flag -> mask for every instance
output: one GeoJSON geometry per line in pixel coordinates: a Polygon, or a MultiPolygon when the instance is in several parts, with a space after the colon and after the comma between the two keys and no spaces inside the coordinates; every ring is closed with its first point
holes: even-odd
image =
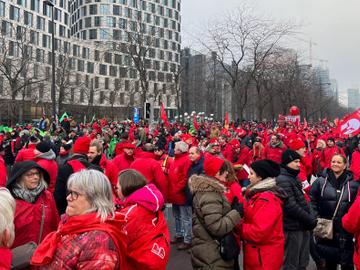
{"type": "Polygon", "coordinates": [[[92,118],[91,123],[93,123],[95,119],[95,112],[92,118]]]}
{"type": "Polygon", "coordinates": [[[339,124],[339,118],[335,118],[334,121],[334,125],[337,127],[339,124]]]}
{"type": "Polygon", "coordinates": [[[42,109],[42,116],[45,120],[46,116],[46,115],[44,107],[42,109]]]}
{"type": "Polygon", "coordinates": [[[225,117],[224,123],[225,121],[224,125],[225,129],[227,129],[228,131],[229,127],[229,119],[228,112],[226,112],[225,117]]]}
{"type": "Polygon", "coordinates": [[[303,128],[306,129],[304,128],[308,128],[308,124],[306,118],[304,118],[304,124],[303,128]]]}
{"type": "Polygon", "coordinates": [[[59,120],[59,122],[61,122],[66,118],[68,118],[68,115],[65,111],[59,120]]]}
{"type": "Polygon", "coordinates": [[[164,105],[162,102],[161,109],[161,119],[167,127],[168,125],[169,127],[169,123],[165,110],[164,105]]]}
{"type": "Polygon", "coordinates": [[[360,108],[359,108],[350,115],[344,117],[339,123],[339,124],[336,129],[335,132],[341,136],[346,137],[350,135],[355,136],[360,132],[360,108]]]}

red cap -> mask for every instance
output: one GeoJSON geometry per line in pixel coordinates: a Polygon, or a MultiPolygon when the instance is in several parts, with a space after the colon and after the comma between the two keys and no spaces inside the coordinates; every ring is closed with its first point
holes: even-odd
{"type": "Polygon", "coordinates": [[[209,176],[214,177],[220,169],[224,162],[225,161],[215,156],[207,155],[204,160],[204,170],[206,175],[209,176]]]}
{"type": "Polygon", "coordinates": [[[300,149],[301,148],[305,147],[305,145],[303,141],[299,138],[297,138],[290,140],[289,145],[289,147],[290,149],[295,151],[300,149]]]}
{"type": "Polygon", "coordinates": [[[83,154],[88,154],[90,144],[91,140],[89,137],[79,137],[75,142],[73,147],[73,151],[74,153],[83,154]]]}

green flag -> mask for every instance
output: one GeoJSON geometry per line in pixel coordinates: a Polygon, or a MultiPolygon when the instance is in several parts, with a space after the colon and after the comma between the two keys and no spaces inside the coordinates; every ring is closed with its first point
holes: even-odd
{"type": "Polygon", "coordinates": [[[68,118],[68,114],[65,112],[64,112],[59,121],[62,122],[66,116],[67,119],[68,118]]]}

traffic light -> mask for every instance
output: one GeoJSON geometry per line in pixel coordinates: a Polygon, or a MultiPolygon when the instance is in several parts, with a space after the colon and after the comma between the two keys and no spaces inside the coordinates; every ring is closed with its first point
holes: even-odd
{"type": "Polygon", "coordinates": [[[145,102],[144,118],[146,119],[150,119],[151,105],[149,102],[145,102]]]}

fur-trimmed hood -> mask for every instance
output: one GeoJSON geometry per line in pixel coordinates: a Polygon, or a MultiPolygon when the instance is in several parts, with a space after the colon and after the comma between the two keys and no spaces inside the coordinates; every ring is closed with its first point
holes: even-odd
{"type": "Polygon", "coordinates": [[[226,191],[226,187],[217,180],[214,178],[208,177],[204,175],[194,175],[190,177],[189,182],[189,186],[191,193],[202,192],[212,192],[223,193],[226,191]]]}
{"type": "Polygon", "coordinates": [[[278,197],[284,201],[287,197],[286,193],[279,187],[276,185],[276,181],[275,178],[267,178],[265,179],[260,181],[254,184],[249,185],[246,189],[244,193],[245,197],[249,199],[256,194],[262,192],[269,191],[273,193],[278,197]]]}

